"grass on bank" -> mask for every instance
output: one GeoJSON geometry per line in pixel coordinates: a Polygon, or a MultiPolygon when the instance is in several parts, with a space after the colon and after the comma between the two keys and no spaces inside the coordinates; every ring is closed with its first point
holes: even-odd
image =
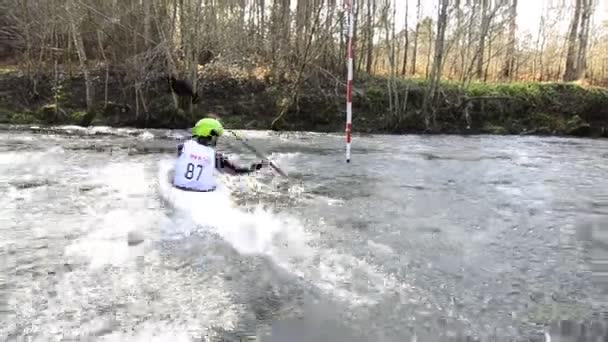
{"type": "MultiPolygon", "coordinates": [[[[0,122],[16,123],[96,125],[180,128],[188,127],[207,112],[218,113],[226,123],[235,128],[267,129],[289,95],[287,86],[260,80],[251,80],[235,75],[224,75],[211,81],[206,75],[200,81],[212,82],[213,86],[200,93],[201,103],[195,107],[192,115],[186,110],[176,111],[165,84],[155,84],[149,94],[148,113],[135,114],[133,103],[122,103],[133,100],[131,96],[124,97],[124,91],[111,94],[108,106],[99,105],[89,113],[84,108],[82,80],[75,79],[64,83],[60,89],[57,109],[49,85],[40,83],[39,87],[45,95],[35,104],[27,103],[16,106],[8,94],[0,94],[0,122]]],[[[602,134],[608,126],[608,89],[584,86],[574,83],[493,83],[473,82],[464,89],[459,82],[443,81],[439,86],[435,108],[437,133],[480,133],[511,134],[530,133],[584,136],[602,134]]],[[[389,83],[389,79],[360,73],[355,78],[354,108],[353,123],[357,131],[380,133],[420,132],[425,130],[425,119],[421,109],[428,82],[422,79],[408,79],[396,78],[389,83]]],[[[300,94],[298,104],[292,107],[285,117],[284,130],[342,131],[344,123],[344,85],[332,83],[320,86],[306,82],[300,94]]],[[[103,89],[103,83],[94,85],[94,89],[103,89]]],[[[10,82],[9,74],[1,77],[10,82]]],[[[10,85],[8,91],[20,88],[10,85]]]]}

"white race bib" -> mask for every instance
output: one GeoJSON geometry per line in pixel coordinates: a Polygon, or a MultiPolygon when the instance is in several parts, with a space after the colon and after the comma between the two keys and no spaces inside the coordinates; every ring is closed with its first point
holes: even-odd
{"type": "Polygon", "coordinates": [[[216,186],[216,182],[214,177],[215,161],[215,152],[212,148],[199,144],[192,139],[184,143],[181,156],[177,159],[176,163],[174,179],[174,185],[194,190],[203,191],[213,190],[216,186]]]}

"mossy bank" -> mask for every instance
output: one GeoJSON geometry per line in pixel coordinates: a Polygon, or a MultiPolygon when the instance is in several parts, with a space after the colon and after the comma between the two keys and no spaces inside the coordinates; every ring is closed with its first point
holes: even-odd
{"type": "MultiPolygon", "coordinates": [[[[286,114],[272,127],[281,130],[299,130],[325,132],[343,131],[345,117],[344,85],[338,80],[330,83],[307,80],[303,83],[295,101],[289,101],[293,96],[291,84],[249,74],[209,72],[201,74],[198,83],[199,101],[190,111],[187,98],[180,98],[180,109],[176,111],[167,80],[163,77],[151,78],[136,96],[134,89],[125,86],[124,75],[110,72],[107,82],[104,72],[92,73],[94,109],[86,110],[84,79],[78,75],[39,75],[29,78],[17,71],[0,73],[0,122],[19,124],[60,124],[126,126],[156,128],[187,128],[202,116],[213,113],[219,116],[228,127],[240,129],[269,129],[274,119],[285,109],[286,114]]],[[[388,83],[387,79],[358,74],[353,99],[353,125],[355,131],[374,133],[521,134],[608,137],[608,89],[561,83],[520,83],[500,84],[474,83],[466,87],[447,82],[441,84],[433,110],[433,122],[429,125],[428,116],[421,111],[427,81],[398,79],[388,83]]]]}

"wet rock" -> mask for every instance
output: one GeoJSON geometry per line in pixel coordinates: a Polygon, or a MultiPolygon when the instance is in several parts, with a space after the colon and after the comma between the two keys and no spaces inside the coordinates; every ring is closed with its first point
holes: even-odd
{"type": "Polygon", "coordinates": [[[525,131],[521,134],[524,135],[529,135],[544,136],[548,136],[554,134],[554,131],[547,127],[540,127],[540,128],[529,130],[531,131],[525,131]]]}
{"type": "Polygon", "coordinates": [[[567,297],[563,294],[557,293],[552,293],[551,297],[553,300],[554,301],[560,303],[566,303],[569,301],[567,297]]]}
{"type": "Polygon", "coordinates": [[[592,131],[591,126],[577,115],[573,116],[567,123],[567,127],[566,134],[568,135],[582,137],[587,137],[591,135],[592,131]]]}
{"type": "Polygon", "coordinates": [[[97,186],[91,185],[83,185],[79,187],[79,191],[84,193],[87,192],[91,191],[97,188],[97,186]]]}
{"type": "Polygon", "coordinates": [[[492,134],[503,135],[508,134],[508,130],[505,128],[501,126],[491,124],[487,124],[482,128],[482,132],[492,134]]]}
{"type": "Polygon", "coordinates": [[[49,123],[57,122],[58,116],[61,114],[65,114],[64,112],[60,113],[56,105],[54,104],[48,104],[41,107],[38,112],[39,112],[38,115],[44,122],[49,123]]]}
{"type": "Polygon", "coordinates": [[[47,186],[52,184],[53,183],[48,180],[30,180],[32,181],[27,181],[15,182],[11,184],[18,189],[22,190],[35,188],[40,187],[47,186]]]}
{"type": "Polygon", "coordinates": [[[530,299],[535,302],[538,303],[542,302],[544,298],[544,294],[541,292],[534,292],[530,294],[530,299]]]}
{"type": "Polygon", "coordinates": [[[585,123],[578,126],[569,130],[566,134],[579,137],[587,137],[591,135],[592,129],[591,131],[591,127],[589,124],[585,123]]]}
{"type": "Polygon", "coordinates": [[[437,227],[422,226],[416,228],[417,231],[423,233],[429,233],[432,235],[439,234],[442,232],[441,228],[437,227]]]}
{"type": "Polygon", "coordinates": [[[130,233],[129,231],[127,238],[129,247],[130,246],[136,246],[140,244],[144,241],[144,238],[142,234],[136,231],[131,231],[130,233]]]}

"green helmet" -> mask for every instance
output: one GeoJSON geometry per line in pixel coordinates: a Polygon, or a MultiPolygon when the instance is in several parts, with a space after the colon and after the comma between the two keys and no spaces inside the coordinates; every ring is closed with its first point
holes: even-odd
{"type": "Polygon", "coordinates": [[[205,138],[213,136],[222,136],[224,132],[224,128],[218,120],[210,118],[205,118],[198,121],[192,130],[192,135],[196,137],[201,137],[205,138]]]}

